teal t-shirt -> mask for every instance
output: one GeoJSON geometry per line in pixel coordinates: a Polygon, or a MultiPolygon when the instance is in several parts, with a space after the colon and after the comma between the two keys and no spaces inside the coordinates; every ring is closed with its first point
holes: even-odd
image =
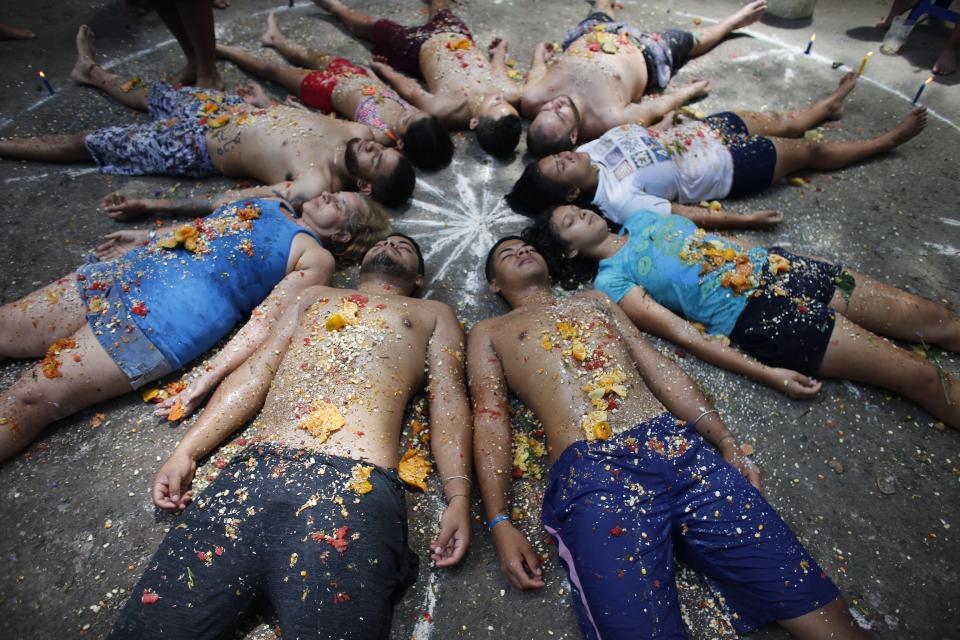
{"type": "Polygon", "coordinates": [[[639,211],[628,217],[620,233],[629,232],[628,242],[615,255],[600,262],[594,286],[618,302],[635,286],[641,286],[659,304],[691,321],[703,324],[709,334],[729,335],[746,304],[750,293],[759,281],[760,271],[767,258],[767,250],[761,247],[745,250],[734,242],[700,232],[692,221],[679,215],[663,215],[648,211],[639,211]],[[704,251],[721,253],[728,249],[747,254],[752,266],[752,287],[738,294],[733,288],[723,285],[724,274],[735,269],[734,261],[728,261],[704,273],[704,266],[709,259],[704,257],[704,251]]]}

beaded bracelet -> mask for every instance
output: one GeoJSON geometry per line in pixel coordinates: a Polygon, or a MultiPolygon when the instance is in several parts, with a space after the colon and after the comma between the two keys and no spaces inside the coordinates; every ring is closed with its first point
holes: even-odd
{"type": "Polygon", "coordinates": [[[488,531],[492,531],[494,527],[503,522],[509,520],[509,516],[503,514],[499,514],[490,520],[488,524],[488,531]]]}

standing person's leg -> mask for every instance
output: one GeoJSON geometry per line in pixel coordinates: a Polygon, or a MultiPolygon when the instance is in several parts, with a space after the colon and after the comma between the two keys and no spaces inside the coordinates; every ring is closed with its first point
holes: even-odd
{"type": "Polygon", "coordinates": [[[147,101],[148,89],[143,88],[125,92],[121,87],[123,82],[120,76],[108,72],[95,62],[94,51],[95,33],[86,25],[81,25],[76,36],[77,60],[70,76],[77,84],[92,86],[99,89],[121,104],[129,108],[141,111],[147,111],[147,101]]]}
{"type": "Polygon", "coordinates": [[[960,429],[960,383],[949,374],[941,373],[933,362],[897,347],[886,340],[870,332],[838,314],[833,332],[819,373],[823,376],[850,380],[869,384],[893,391],[916,402],[929,413],[956,429],[960,429]]]}
{"type": "Polygon", "coordinates": [[[213,8],[210,0],[175,0],[175,5],[183,30],[190,42],[194,57],[196,72],[196,80],[194,84],[199,87],[223,90],[224,84],[216,65],[216,43],[214,25],[213,8]]]}
{"type": "Polygon", "coordinates": [[[857,79],[853,72],[846,74],[840,81],[836,90],[826,98],[801,109],[782,112],[769,111],[761,112],[735,111],[747,126],[749,134],[789,138],[798,138],[803,136],[805,132],[828,120],[838,120],[842,115],[844,100],[856,85],[857,79]]]}
{"type": "Polygon", "coordinates": [[[49,345],[58,339],[68,337],[80,329],[86,323],[86,307],[78,290],[76,273],[70,273],[62,278],[33,292],[14,302],[8,303],[0,307],[0,358],[38,358],[44,355],[49,345]]]}
{"type": "Polygon", "coordinates": [[[89,161],[94,160],[85,144],[86,137],[97,130],[89,130],[71,134],[59,134],[37,137],[0,140],[0,157],[56,163],[72,163],[89,161]]]}
{"type": "Polygon", "coordinates": [[[267,28],[260,40],[263,46],[273,48],[285,58],[294,65],[309,69],[320,70],[324,69],[334,56],[320,51],[308,48],[292,41],[282,32],[274,12],[270,12],[267,21],[267,28]]]}
{"type": "Polygon", "coordinates": [[[735,30],[752,24],[762,17],[767,7],[767,0],[754,0],[735,13],[716,24],[704,28],[698,32],[695,43],[689,54],[690,59],[702,55],[716,46],[728,35],[735,30]]]}
{"type": "Polygon", "coordinates": [[[954,27],[945,44],[944,48],[932,68],[933,73],[937,75],[950,75],[956,72],[957,68],[957,50],[960,49],[960,22],[954,26],[954,27]]]}
{"type": "Polygon", "coordinates": [[[887,16],[880,22],[876,26],[880,28],[889,28],[894,18],[912,8],[918,3],[918,0],[894,0],[889,11],[887,16]]]}
{"type": "Polygon", "coordinates": [[[299,96],[301,83],[306,76],[310,74],[310,70],[279,63],[274,63],[247,53],[238,48],[218,44],[216,50],[218,57],[232,62],[249,74],[257,78],[273,82],[281,86],[291,94],[299,96]]]}
{"type": "Polygon", "coordinates": [[[174,3],[169,0],[153,0],[152,7],[160,17],[180,46],[186,58],[186,64],[168,79],[171,84],[194,85],[197,79],[197,70],[196,53],[189,35],[181,22],[180,15],[174,3]]]}
{"type": "Polygon", "coordinates": [[[48,424],[92,405],[118,396],[133,389],[127,376],[102,347],[88,324],[84,325],[63,344],[56,346],[60,353],[50,352],[44,361],[34,367],[0,396],[0,461],[6,460],[31,443],[48,424]]]}
{"type": "Polygon", "coordinates": [[[853,322],[870,331],[892,338],[905,341],[938,346],[960,354],[960,317],[948,309],[931,301],[877,281],[864,275],[846,270],[853,277],[855,285],[849,296],[839,289],[835,293],[830,305],[853,322]]]}
{"type": "Polygon", "coordinates": [[[315,4],[331,13],[349,29],[355,36],[368,41],[372,41],[373,37],[373,30],[374,24],[378,21],[375,17],[352,10],[344,5],[340,0],[314,0],[315,4]]]}
{"type": "Polygon", "coordinates": [[[891,151],[916,136],[925,128],[927,120],[926,108],[918,107],[911,112],[895,127],[886,133],[871,139],[855,141],[816,142],[782,138],[770,138],[776,149],[777,157],[774,180],[778,180],[791,173],[805,169],[828,171],[842,168],[870,157],[891,151]]]}

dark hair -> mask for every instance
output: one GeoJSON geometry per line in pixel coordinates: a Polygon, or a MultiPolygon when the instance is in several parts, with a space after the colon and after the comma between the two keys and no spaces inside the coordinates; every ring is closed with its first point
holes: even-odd
{"type": "Polygon", "coordinates": [[[540,169],[537,162],[533,161],[527,165],[522,174],[505,198],[509,206],[517,212],[534,218],[545,207],[566,202],[569,192],[568,188],[546,177],[540,169]]]}
{"type": "Polygon", "coordinates": [[[392,232],[386,236],[387,238],[395,236],[400,237],[410,242],[413,246],[418,259],[418,275],[425,275],[425,263],[421,249],[419,245],[412,237],[400,232],[392,232]]]}
{"type": "Polygon", "coordinates": [[[552,213],[561,205],[555,204],[542,211],[535,219],[533,223],[521,231],[521,238],[534,247],[546,261],[552,280],[568,290],[577,288],[581,284],[592,281],[598,272],[598,261],[579,254],[572,258],[567,257],[569,246],[560,237],[557,229],[552,223],[552,213]]]}
{"type": "Polygon", "coordinates": [[[489,118],[481,118],[476,129],[477,140],[483,150],[498,158],[510,157],[518,144],[522,130],[521,118],[516,115],[507,115],[496,120],[489,118]]]}
{"type": "Polygon", "coordinates": [[[494,262],[494,255],[497,248],[504,243],[511,240],[519,240],[524,241],[523,237],[516,235],[508,235],[497,240],[488,252],[486,257],[484,270],[487,282],[489,283],[493,278],[494,262]]]}
{"type": "Polygon", "coordinates": [[[530,153],[538,158],[554,154],[574,148],[574,144],[570,139],[570,133],[574,130],[572,128],[560,136],[555,140],[550,140],[540,133],[540,129],[532,124],[528,127],[527,140],[527,148],[530,153]]]}
{"type": "Polygon", "coordinates": [[[416,177],[411,161],[401,155],[393,172],[388,176],[377,177],[372,183],[371,196],[386,206],[393,207],[399,206],[405,203],[413,193],[416,177]]]}
{"type": "Polygon", "coordinates": [[[454,149],[450,134],[437,117],[432,115],[427,118],[421,118],[412,123],[401,137],[403,144],[403,152],[418,169],[425,170],[439,169],[449,163],[454,153],[454,149]]]}

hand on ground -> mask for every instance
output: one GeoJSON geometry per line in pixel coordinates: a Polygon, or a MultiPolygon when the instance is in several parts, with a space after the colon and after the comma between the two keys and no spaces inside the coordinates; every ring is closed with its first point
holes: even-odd
{"type": "Polygon", "coordinates": [[[205,377],[201,376],[191,382],[179,393],[171,396],[162,402],[157,408],[153,414],[163,417],[169,416],[174,409],[175,406],[179,401],[181,409],[181,419],[188,417],[198,408],[210,391],[210,386],[205,377]]]}
{"type": "Polygon", "coordinates": [[[539,59],[541,61],[545,63],[550,59],[555,51],[554,43],[545,41],[537,44],[535,48],[534,55],[535,60],[539,59]]]}
{"type": "Polygon", "coordinates": [[[111,233],[104,236],[105,241],[96,247],[95,252],[97,258],[101,261],[113,260],[120,257],[132,250],[143,245],[149,241],[149,231],[143,230],[124,230],[111,233]]]}
{"type": "Polygon", "coordinates": [[[165,510],[182,510],[191,502],[193,493],[190,488],[196,469],[196,462],[184,454],[180,454],[175,451],[159,470],[154,480],[152,490],[152,498],[155,505],[165,510]]]}
{"type": "Polygon", "coordinates": [[[469,545],[470,539],[469,502],[468,497],[456,497],[451,502],[443,514],[440,521],[440,530],[436,539],[430,543],[431,557],[438,567],[447,567],[455,565],[461,561],[464,556],[469,545]]]}
{"type": "Polygon", "coordinates": [[[754,227],[761,228],[768,228],[773,227],[781,223],[785,217],[782,212],[771,210],[762,210],[750,213],[745,216],[751,222],[754,227]]]}
{"type": "Polygon", "coordinates": [[[514,588],[525,590],[542,588],[545,584],[542,575],[539,558],[524,535],[509,522],[503,522],[494,527],[493,534],[498,552],[501,568],[514,588]]]}
{"type": "Polygon", "coordinates": [[[253,81],[249,82],[239,85],[235,89],[235,93],[241,97],[245,103],[262,108],[270,107],[273,102],[267,94],[262,85],[253,81]]]}
{"type": "Polygon", "coordinates": [[[150,199],[140,198],[130,198],[118,192],[113,192],[103,198],[100,206],[110,218],[120,221],[127,221],[135,219],[156,211],[154,204],[150,199]]]}
{"type": "Polygon", "coordinates": [[[735,447],[724,453],[724,459],[732,466],[736,469],[758,490],[762,490],[761,473],[759,469],[750,459],[746,457],[738,447],[735,447]]]}
{"type": "Polygon", "coordinates": [[[780,368],[775,368],[771,370],[770,379],[771,379],[770,386],[790,397],[796,399],[809,399],[817,395],[822,387],[822,383],[814,379],[792,370],[780,368]]]}

